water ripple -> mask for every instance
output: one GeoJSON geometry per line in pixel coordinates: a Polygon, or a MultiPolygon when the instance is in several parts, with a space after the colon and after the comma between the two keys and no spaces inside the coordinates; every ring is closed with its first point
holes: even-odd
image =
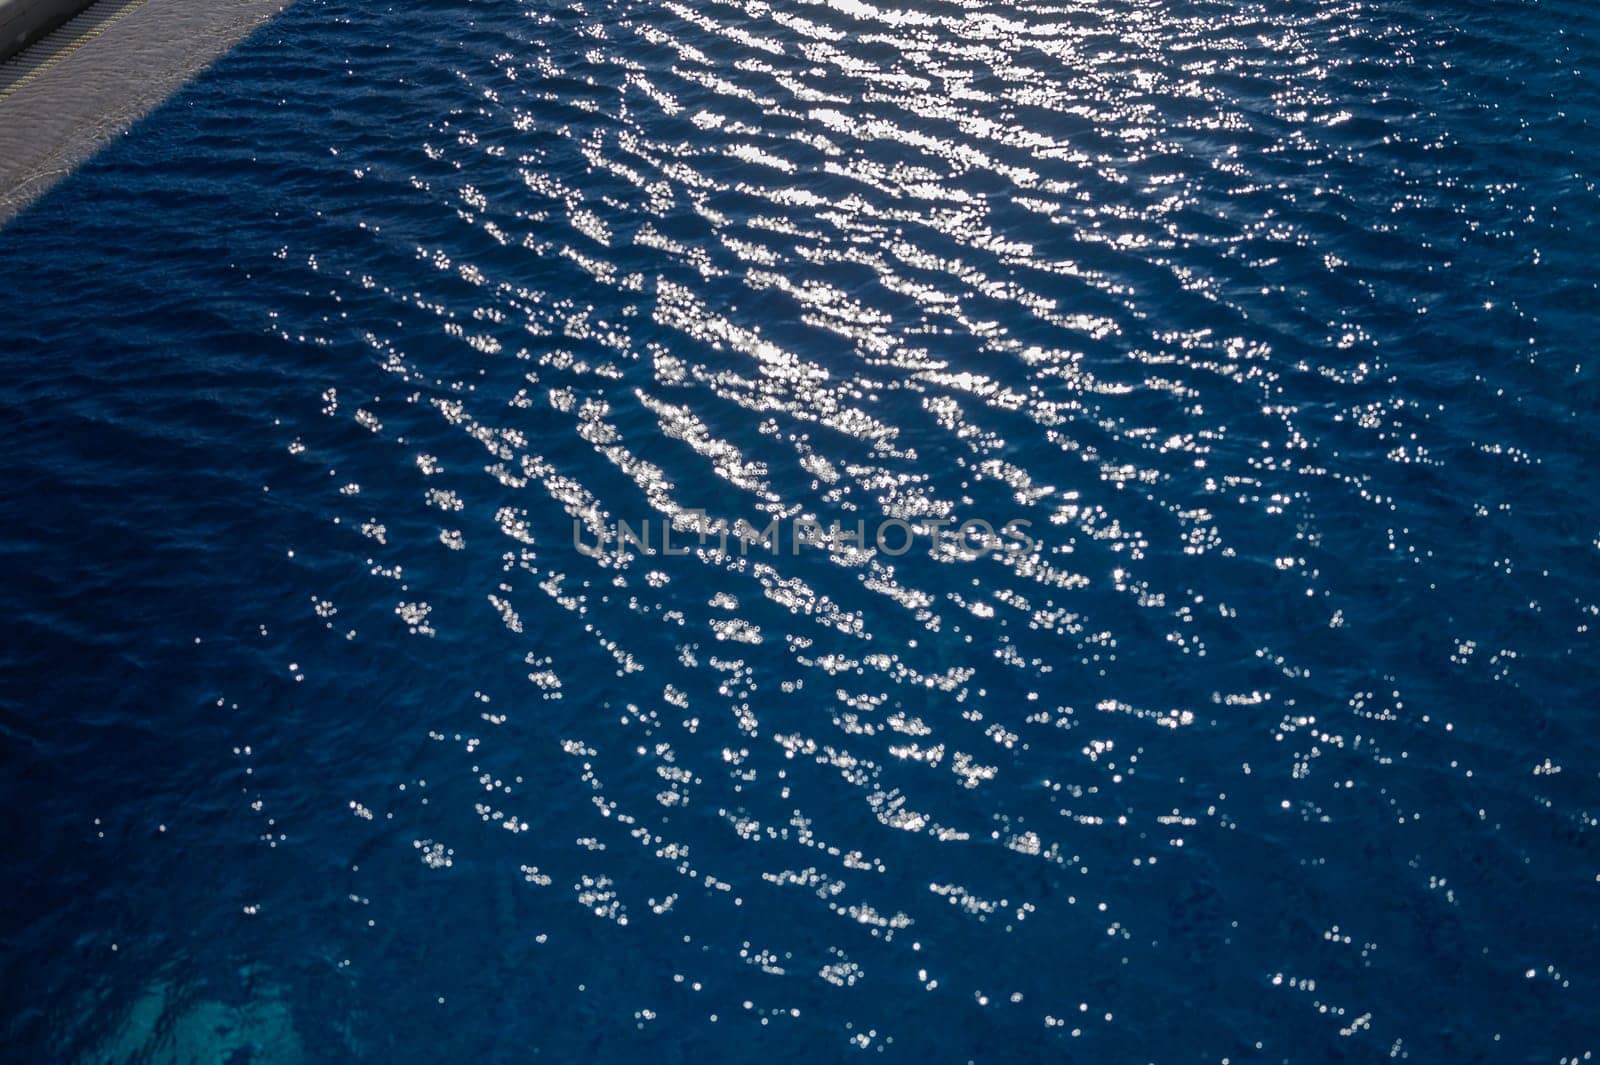
{"type": "MultiPolygon", "coordinates": [[[[236,608],[260,669],[293,682],[272,697],[237,680],[239,746],[311,790],[245,782],[261,843],[295,848],[315,888],[262,887],[262,917],[349,896],[314,932],[371,1012],[402,1030],[483,1025],[488,1002],[446,1000],[480,949],[507,940],[594,1025],[735,1055],[754,1045],[1023,1060],[1077,1050],[1104,1060],[1462,1056],[1586,1054],[1592,1047],[1595,742],[1583,719],[1597,592],[1590,248],[1594,224],[1590,105],[1570,93],[1595,68],[1595,17],[1578,4],[1153,3],[427,3],[399,11],[307,0],[105,159],[7,232],[7,275],[36,262],[64,283],[41,298],[27,352],[88,301],[103,339],[242,408],[254,389],[274,418],[240,433],[166,403],[156,419],[112,398],[104,355],[74,408],[228,464],[273,448],[264,535],[293,593],[236,608]],[[775,553],[712,550],[771,522],[907,523],[919,547],[896,555],[871,541],[775,553]],[[89,292],[48,251],[50,228],[75,214],[121,282],[89,292]],[[588,554],[575,547],[623,522],[672,529],[687,553],[588,554]],[[956,524],[1028,522],[1029,549],[965,558],[956,524]],[[412,932],[456,961],[405,960],[408,921],[412,932]],[[241,336],[260,358],[216,361],[241,336]]],[[[304,1039],[265,1007],[242,1025],[298,1055],[304,1039]]]]}

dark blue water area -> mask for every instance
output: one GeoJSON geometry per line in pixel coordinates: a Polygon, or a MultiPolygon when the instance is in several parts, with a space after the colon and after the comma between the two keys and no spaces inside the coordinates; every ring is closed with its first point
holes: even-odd
{"type": "Polygon", "coordinates": [[[0,921],[0,1058],[18,1062],[627,1061],[1580,1062],[1600,1047],[1600,671],[1600,367],[1594,365],[1598,18],[1586,3],[416,3],[302,0],[0,233],[0,444],[4,457],[0,774],[7,871],[0,921]],[[867,545],[718,551],[723,532],[776,519],[868,524],[867,545]],[[589,554],[574,545],[617,523],[673,528],[692,553],[589,554]],[[962,553],[941,520],[1030,521],[1027,548],[962,553]],[[869,531],[891,518],[915,527],[914,550],[874,550],[869,531]]]}

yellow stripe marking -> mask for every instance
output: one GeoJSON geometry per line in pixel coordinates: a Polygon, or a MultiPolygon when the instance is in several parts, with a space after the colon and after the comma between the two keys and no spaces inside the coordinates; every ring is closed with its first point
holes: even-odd
{"type": "MultiPolygon", "coordinates": [[[[53,54],[41,64],[26,73],[13,83],[0,88],[0,99],[1,103],[70,56],[84,45],[97,38],[107,29],[133,11],[145,5],[149,0],[131,0],[114,13],[98,23],[81,30],[74,39],[62,41],[53,54]]],[[[0,65],[0,71],[11,65],[25,60],[33,49],[47,45],[64,31],[70,31],[73,21],[94,13],[94,8],[90,7],[61,27],[37,41],[6,63],[0,65]]]]}

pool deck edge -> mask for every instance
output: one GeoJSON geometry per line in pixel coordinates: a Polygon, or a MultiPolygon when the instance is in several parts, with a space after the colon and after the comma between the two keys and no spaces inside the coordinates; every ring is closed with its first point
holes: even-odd
{"type": "Polygon", "coordinates": [[[0,64],[0,223],[1,227],[285,7],[290,0],[101,0],[0,64]]]}

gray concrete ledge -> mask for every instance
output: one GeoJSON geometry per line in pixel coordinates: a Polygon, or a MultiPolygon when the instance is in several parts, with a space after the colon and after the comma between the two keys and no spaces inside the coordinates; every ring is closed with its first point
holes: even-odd
{"type": "Polygon", "coordinates": [[[0,61],[8,58],[28,45],[33,43],[89,6],[94,0],[0,0],[0,61]]]}
{"type": "MultiPolygon", "coordinates": [[[[7,221],[287,5],[288,0],[99,0],[80,15],[0,65],[0,227],[7,221]]],[[[0,18],[15,5],[41,4],[46,0],[0,0],[0,18]]],[[[79,0],[48,0],[67,7],[79,0]]]]}

